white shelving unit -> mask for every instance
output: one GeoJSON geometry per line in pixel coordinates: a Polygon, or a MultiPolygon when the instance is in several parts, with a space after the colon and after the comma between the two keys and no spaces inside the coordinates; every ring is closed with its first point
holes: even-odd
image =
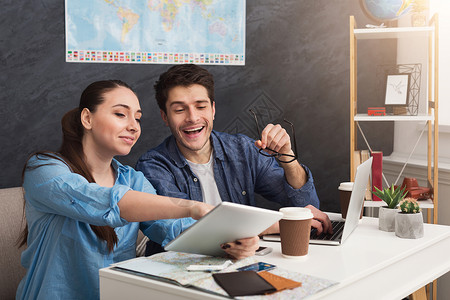
{"type": "MultiPolygon", "coordinates": [[[[378,208],[382,206],[384,206],[387,204],[383,201],[365,201],[364,206],[368,208],[378,208]]],[[[417,202],[419,202],[419,206],[423,209],[433,209],[434,207],[433,200],[429,199],[425,200],[421,200],[417,202]]]]}
{"type": "MultiPolygon", "coordinates": [[[[428,215],[428,220],[432,220],[432,223],[437,223],[438,193],[438,102],[438,16],[434,15],[428,26],[424,27],[373,28],[357,28],[354,17],[350,15],[350,165],[351,181],[354,181],[355,173],[354,158],[357,142],[357,130],[358,122],[381,122],[385,121],[414,122],[426,122],[428,126],[428,172],[427,177],[429,186],[433,188],[434,192],[434,199],[420,200],[420,207],[427,209],[428,215]],[[428,37],[428,72],[427,76],[428,80],[428,113],[413,116],[403,115],[369,116],[365,113],[358,113],[357,108],[357,46],[358,40],[385,39],[416,38],[417,37],[428,37]],[[433,216],[430,215],[433,210],[433,216]]],[[[382,201],[365,201],[364,207],[375,208],[386,204],[382,201]]]]}
{"type": "Polygon", "coordinates": [[[358,122],[359,121],[369,121],[373,122],[392,121],[416,121],[414,122],[423,121],[432,121],[434,118],[434,116],[426,115],[409,116],[407,115],[397,115],[375,116],[370,116],[366,114],[356,114],[354,117],[354,121],[358,122]]]}
{"type": "Polygon", "coordinates": [[[354,33],[355,37],[359,40],[368,39],[378,39],[397,38],[412,37],[425,36],[427,37],[434,32],[434,26],[427,27],[407,27],[385,28],[378,28],[354,29],[354,33]]]}
{"type": "MultiPolygon", "coordinates": [[[[354,155],[357,143],[357,130],[358,122],[400,121],[419,122],[426,122],[428,127],[427,151],[428,155],[427,164],[427,177],[428,185],[433,188],[434,195],[433,200],[429,199],[420,201],[420,206],[427,209],[427,218],[428,222],[437,223],[438,211],[438,121],[438,103],[439,45],[439,38],[438,15],[434,14],[427,27],[371,28],[357,29],[354,16],[350,16],[350,175],[351,181],[354,181],[355,176],[354,155]],[[428,68],[427,80],[428,78],[427,114],[414,116],[401,116],[397,115],[393,116],[369,116],[365,114],[358,113],[357,108],[357,41],[371,39],[395,39],[412,38],[415,37],[428,37],[428,52],[427,56],[428,68]],[[431,210],[433,214],[431,217],[431,210]]],[[[369,211],[386,204],[382,201],[365,201],[364,206],[369,208],[369,211]]],[[[419,298],[424,295],[425,288],[413,293],[414,299],[419,298]]],[[[433,299],[436,299],[437,280],[433,281],[433,299]]]]}

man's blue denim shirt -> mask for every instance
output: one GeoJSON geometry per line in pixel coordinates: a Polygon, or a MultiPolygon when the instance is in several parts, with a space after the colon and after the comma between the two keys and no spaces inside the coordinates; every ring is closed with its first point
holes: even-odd
{"type": "MultiPolygon", "coordinates": [[[[213,148],[214,170],[215,181],[222,201],[225,201],[255,206],[255,193],[260,194],[268,200],[276,202],[284,206],[299,206],[303,207],[310,204],[319,209],[319,200],[315,188],[311,172],[306,166],[302,165],[308,176],[308,180],[302,188],[294,189],[286,181],[283,169],[274,158],[261,155],[251,138],[241,134],[232,135],[220,132],[212,131],[211,140],[213,148]]],[[[159,195],[202,201],[202,190],[199,180],[191,170],[186,160],[177,147],[175,138],[172,134],[160,145],[141,156],[136,165],[136,169],[142,172],[154,187],[159,195]]],[[[175,238],[178,231],[181,233],[185,228],[172,228],[189,226],[193,223],[186,221],[170,225],[175,220],[161,220],[155,222],[154,226],[167,230],[172,230],[175,238]]],[[[170,241],[165,240],[162,246],[170,241]]]]}

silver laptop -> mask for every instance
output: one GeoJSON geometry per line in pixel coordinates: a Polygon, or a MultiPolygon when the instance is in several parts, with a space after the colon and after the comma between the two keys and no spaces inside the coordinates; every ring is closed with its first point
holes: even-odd
{"type": "MultiPolygon", "coordinates": [[[[310,244],[340,245],[347,239],[358,225],[362,207],[363,207],[365,194],[372,164],[372,157],[357,167],[353,188],[349,203],[346,219],[339,218],[338,220],[330,218],[333,226],[333,235],[324,234],[318,235],[315,233],[315,229],[311,230],[310,244]]],[[[268,235],[263,237],[264,240],[271,241],[280,241],[279,235],[268,235]]]]}
{"type": "Polygon", "coordinates": [[[222,243],[231,242],[242,238],[253,237],[258,235],[279,220],[283,215],[281,212],[228,202],[222,202],[206,215],[199,220],[164,247],[165,250],[207,255],[216,256],[222,256],[226,253],[220,247],[222,243]]]}

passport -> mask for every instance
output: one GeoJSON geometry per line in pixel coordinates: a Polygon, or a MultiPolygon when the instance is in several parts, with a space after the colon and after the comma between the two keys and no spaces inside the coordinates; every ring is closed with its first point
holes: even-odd
{"type": "Polygon", "coordinates": [[[262,295],[269,293],[276,292],[275,288],[255,272],[253,271],[241,271],[237,272],[221,273],[216,273],[212,275],[217,284],[223,288],[231,297],[241,296],[262,295]]]}

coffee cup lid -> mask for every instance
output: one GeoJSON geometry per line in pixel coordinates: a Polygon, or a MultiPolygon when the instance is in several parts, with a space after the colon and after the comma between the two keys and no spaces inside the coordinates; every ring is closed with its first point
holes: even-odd
{"type": "Polygon", "coordinates": [[[340,184],[338,188],[339,190],[348,191],[352,191],[354,183],[355,182],[344,182],[340,183],[340,184]]]}
{"type": "Polygon", "coordinates": [[[283,213],[283,218],[281,219],[294,220],[304,220],[313,218],[313,214],[309,208],[297,207],[285,207],[278,210],[283,213]]]}

